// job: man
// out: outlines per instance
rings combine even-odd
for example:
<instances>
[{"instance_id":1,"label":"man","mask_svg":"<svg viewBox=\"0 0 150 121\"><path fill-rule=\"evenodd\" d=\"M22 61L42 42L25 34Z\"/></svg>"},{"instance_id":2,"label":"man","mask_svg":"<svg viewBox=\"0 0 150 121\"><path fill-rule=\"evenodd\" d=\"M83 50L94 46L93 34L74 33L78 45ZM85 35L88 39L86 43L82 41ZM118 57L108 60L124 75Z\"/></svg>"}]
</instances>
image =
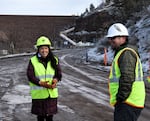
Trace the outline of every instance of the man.
<instances>
[{"instance_id":1,"label":"man","mask_svg":"<svg viewBox=\"0 0 150 121\"><path fill-rule=\"evenodd\" d=\"M106 37L108 38L112 48L115 52L114 58L110 72L109 79L109 84L110 100L110 104L114 106L115 107L114 114L114 121L137 121L138 118L141 112L144 107L145 99L145 87L143 79L143 72L142 67L137 49L135 46L132 46L128 44L128 36L129 36L127 28L122 24L120 23L114 23L116 24L111 25L109 29Z\"/></svg>"}]
</instances>

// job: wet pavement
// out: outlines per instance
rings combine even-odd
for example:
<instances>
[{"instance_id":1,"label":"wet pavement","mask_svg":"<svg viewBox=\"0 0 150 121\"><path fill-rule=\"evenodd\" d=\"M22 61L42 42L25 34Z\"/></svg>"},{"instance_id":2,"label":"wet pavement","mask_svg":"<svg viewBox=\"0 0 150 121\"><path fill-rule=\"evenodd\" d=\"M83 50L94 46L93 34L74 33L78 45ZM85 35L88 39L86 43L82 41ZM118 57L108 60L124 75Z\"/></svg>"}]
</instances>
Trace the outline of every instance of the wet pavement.
<instances>
[{"instance_id":1,"label":"wet pavement","mask_svg":"<svg viewBox=\"0 0 150 121\"><path fill-rule=\"evenodd\" d=\"M112 121L113 117L113 108L109 104L108 86L107 84L108 72L93 68L91 68L96 66L90 63L86 63L82 58L84 55L80 49L71 50L63 50L55 52L59 57L63 75L62 81L58 85L59 90L58 107L58 113L54 117L54 121ZM36 116L30 113L31 105L31 98L29 92L29 87L26 75L26 70L29 60L30 56L19 56L15 57L0 59L0 121L36 121ZM149 121L150 115L149 117L150 105L150 98L149 93L147 93L146 104L146 108L142 111L142 115L140 117L138 121Z\"/></svg>"}]
</instances>

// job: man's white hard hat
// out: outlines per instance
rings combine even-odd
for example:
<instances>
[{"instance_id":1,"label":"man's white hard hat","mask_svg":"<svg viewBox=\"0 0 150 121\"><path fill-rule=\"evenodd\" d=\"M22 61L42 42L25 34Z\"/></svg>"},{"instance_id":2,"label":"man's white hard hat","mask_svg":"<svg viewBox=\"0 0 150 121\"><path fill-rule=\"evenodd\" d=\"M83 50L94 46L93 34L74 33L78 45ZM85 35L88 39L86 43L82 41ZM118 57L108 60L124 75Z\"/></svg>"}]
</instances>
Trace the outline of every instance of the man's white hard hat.
<instances>
[{"instance_id":1,"label":"man's white hard hat","mask_svg":"<svg viewBox=\"0 0 150 121\"><path fill-rule=\"evenodd\" d=\"M127 29L123 24L119 23L114 23L116 24L111 25L108 30L107 36L105 37L109 37L108 38L110 37L121 36L129 36L128 30Z\"/></svg>"}]
</instances>

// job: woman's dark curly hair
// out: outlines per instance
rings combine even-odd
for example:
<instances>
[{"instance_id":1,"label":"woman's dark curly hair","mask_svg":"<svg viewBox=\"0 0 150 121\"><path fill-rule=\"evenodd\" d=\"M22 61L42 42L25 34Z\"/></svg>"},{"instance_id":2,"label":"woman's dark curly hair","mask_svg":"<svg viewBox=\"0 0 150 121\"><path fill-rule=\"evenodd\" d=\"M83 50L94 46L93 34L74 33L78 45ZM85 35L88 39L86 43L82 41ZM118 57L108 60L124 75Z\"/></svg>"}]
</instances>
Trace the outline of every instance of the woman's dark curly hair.
<instances>
[{"instance_id":1,"label":"woman's dark curly hair","mask_svg":"<svg viewBox=\"0 0 150 121\"><path fill-rule=\"evenodd\" d=\"M50 48L49 50L48 58L51 62L51 66L52 66L54 70L57 70L57 61Z\"/></svg>"}]
</instances>

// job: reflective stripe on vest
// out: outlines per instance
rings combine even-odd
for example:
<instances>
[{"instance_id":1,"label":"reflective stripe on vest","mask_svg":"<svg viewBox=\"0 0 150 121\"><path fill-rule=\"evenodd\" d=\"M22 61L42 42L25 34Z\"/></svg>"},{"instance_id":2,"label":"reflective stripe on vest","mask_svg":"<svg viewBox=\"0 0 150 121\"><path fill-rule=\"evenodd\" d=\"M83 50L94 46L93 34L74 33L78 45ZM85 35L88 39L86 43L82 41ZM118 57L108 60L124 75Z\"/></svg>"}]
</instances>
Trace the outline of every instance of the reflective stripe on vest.
<instances>
[{"instance_id":1,"label":"reflective stripe on vest","mask_svg":"<svg viewBox=\"0 0 150 121\"><path fill-rule=\"evenodd\" d=\"M52 80L55 73L54 69L51 66L50 62L47 63L47 67L46 70L43 64L39 62L38 58L35 56L34 55L31 59L31 62L34 68L34 72L37 79L38 78L40 80L45 81L49 81L49 84L52 84ZM58 96L58 89L56 88L52 89L48 89L34 84L31 82L30 83L30 91L32 99L44 99L49 97L50 96L52 98L57 98Z\"/></svg>"},{"instance_id":2,"label":"reflective stripe on vest","mask_svg":"<svg viewBox=\"0 0 150 121\"><path fill-rule=\"evenodd\" d=\"M40 79L40 80L45 79L45 75L41 75L39 76L35 76ZM46 78L53 78L54 75L49 75L51 74L48 75L47 73Z\"/></svg>"},{"instance_id":3,"label":"reflective stripe on vest","mask_svg":"<svg viewBox=\"0 0 150 121\"><path fill-rule=\"evenodd\" d=\"M145 97L145 87L143 79L143 74L142 67L139 57L135 51L136 50L134 50L130 48L125 48L121 50L120 50L115 57L112 63L112 66L110 71L109 80L110 80L109 85L110 99L110 103L111 105L115 105L116 101L116 96L118 92L119 84L119 80L121 75L120 70L118 64L118 60L120 56L125 50L129 50L136 54L137 59L135 71L135 81L134 81L132 86L132 90L129 96L126 100L125 103L127 103L133 106L138 107L142 107L140 108L144 107Z\"/></svg>"}]
</instances>

